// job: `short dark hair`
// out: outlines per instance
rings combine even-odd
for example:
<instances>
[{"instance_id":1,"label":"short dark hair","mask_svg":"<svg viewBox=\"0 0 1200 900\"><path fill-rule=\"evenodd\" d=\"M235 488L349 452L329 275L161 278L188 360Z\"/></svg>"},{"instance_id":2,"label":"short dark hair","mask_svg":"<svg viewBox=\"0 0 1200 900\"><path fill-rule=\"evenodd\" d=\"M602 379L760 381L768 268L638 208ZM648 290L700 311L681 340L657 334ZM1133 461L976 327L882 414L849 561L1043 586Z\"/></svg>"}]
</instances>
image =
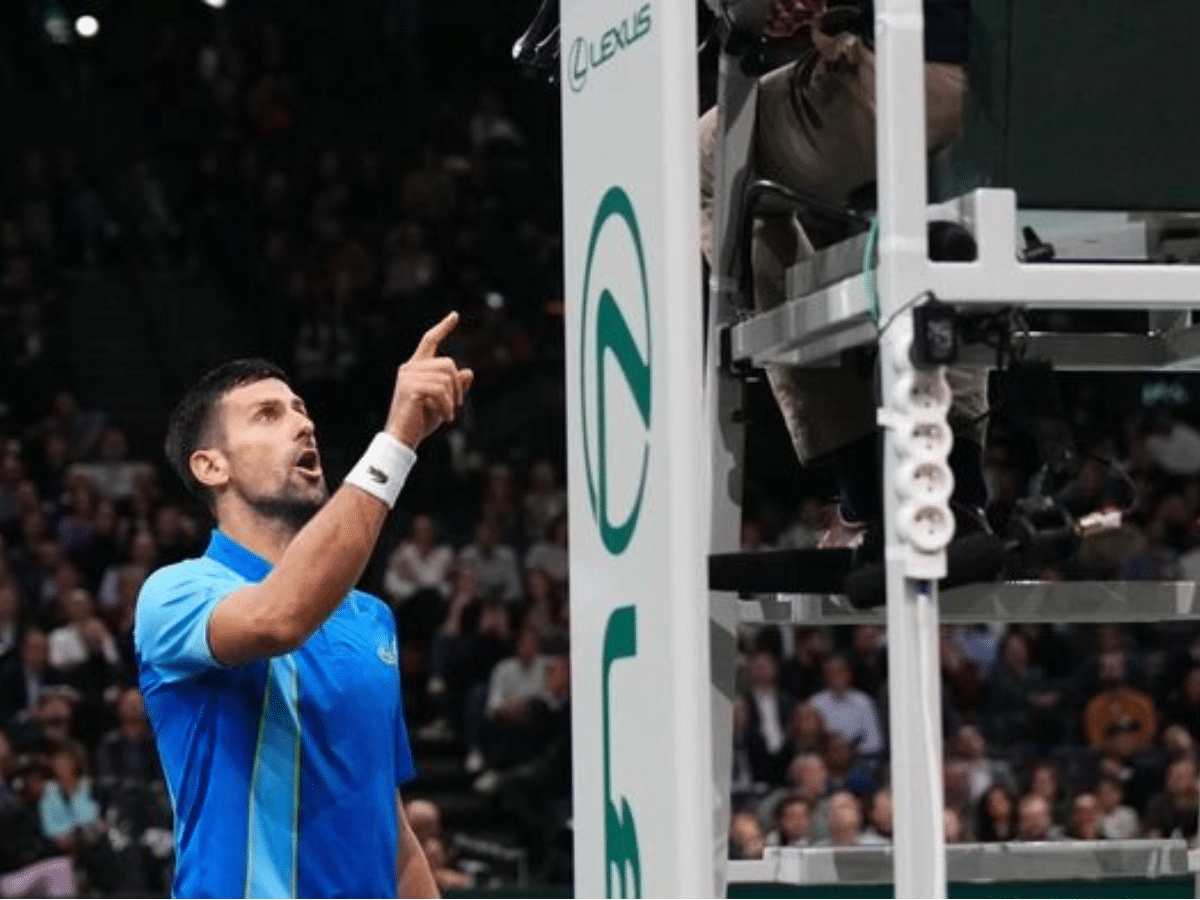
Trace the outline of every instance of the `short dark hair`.
<instances>
[{"instance_id":1,"label":"short dark hair","mask_svg":"<svg viewBox=\"0 0 1200 900\"><path fill-rule=\"evenodd\" d=\"M164 451L169 463L191 494L212 510L212 493L194 477L190 467L190 457L208 440L213 421L213 414L221 399L233 389L268 379L278 379L291 386L288 377L280 367L264 359L248 358L229 361L207 372L179 401L169 416Z\"/></svg>"},{"instance_id":2,"label":"short dark hair","mask_svg":"<svg viewBox=\"0 0 1200 900\"><path fill-rule=\"evenodd\" d=\"M788 808L797 805L803 805L807 812L812 812L812 805L806 797L802 794L793 792L785 796L776 809L776 821L781 821L784 813Z\"/></svg>"}]
</instances>

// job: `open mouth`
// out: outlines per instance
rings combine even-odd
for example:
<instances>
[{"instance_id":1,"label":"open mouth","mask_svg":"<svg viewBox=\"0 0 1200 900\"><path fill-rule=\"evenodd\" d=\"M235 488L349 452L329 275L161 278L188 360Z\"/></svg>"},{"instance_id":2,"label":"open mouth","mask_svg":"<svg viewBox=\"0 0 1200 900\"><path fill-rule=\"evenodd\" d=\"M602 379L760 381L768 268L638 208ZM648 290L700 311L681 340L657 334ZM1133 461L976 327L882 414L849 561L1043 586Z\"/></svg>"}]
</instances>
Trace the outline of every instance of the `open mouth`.
<instances>
[{"instance_id":1,"label":"open mouth","mask_svg":"<svg viewBox=\"0 0 1200 900\"><path fill-rule=\"evenodd\" d=\"M321 472L320 458L318 452L314 449L306 449L297 456L294 465L298 469L304 474L313 477L319 476Z\"/></svg>"}]
</instances>

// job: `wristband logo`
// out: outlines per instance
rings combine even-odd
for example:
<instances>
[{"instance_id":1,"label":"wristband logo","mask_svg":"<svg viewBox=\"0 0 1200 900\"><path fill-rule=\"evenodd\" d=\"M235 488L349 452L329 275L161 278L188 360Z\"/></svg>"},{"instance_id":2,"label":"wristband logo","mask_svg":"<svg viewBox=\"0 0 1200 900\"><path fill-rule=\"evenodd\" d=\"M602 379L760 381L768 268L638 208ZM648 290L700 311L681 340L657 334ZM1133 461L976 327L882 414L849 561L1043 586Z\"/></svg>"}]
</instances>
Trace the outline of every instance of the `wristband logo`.
<instances>
[{"instance_id":1,"label":"wristband logo","mask_svg":"<svg viewBox=\"0 0 1200 900\"><path fill-rule=\"evenodd\" d=\"M638 522L646 484L650 449L651 397L651 328L647 269L639 224L630 197L621 187L613 186L605 193L595 215L588 244L582 297L580 369L583 446L589 501L604 547L613 555L621 555L629 545ZM613 362L622 380L609 384ZM629 295L640 295L640 305Z\"/></svg>"}]
</instances>

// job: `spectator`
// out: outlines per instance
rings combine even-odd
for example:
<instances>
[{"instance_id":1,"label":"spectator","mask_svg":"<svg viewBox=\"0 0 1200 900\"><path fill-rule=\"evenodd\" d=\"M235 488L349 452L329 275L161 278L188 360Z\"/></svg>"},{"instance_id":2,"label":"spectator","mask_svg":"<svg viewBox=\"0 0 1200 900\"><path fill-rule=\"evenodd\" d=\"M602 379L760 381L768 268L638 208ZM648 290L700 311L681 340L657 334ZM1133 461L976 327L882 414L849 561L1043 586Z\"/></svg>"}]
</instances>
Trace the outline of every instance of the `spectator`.
<instances>
[{"instance_id":1,"label":"spectator","mask_svg":"<svg viewBox=\"0 0 1200 900\"><path fill-rule=\"evenodd\" d=\"M1112 840L1125 840L1137 837L1140 830L1140 823L1136 811L1123 803L1124 791L1122 783L1117 779L1110 777L1103 777L1098 782L1095 794L1100 815L1100 833L1104 838Z\"/></svg>"},{"instance_id":2,"label":"spectator","mask_svg":"<svg viewBox=\"0 0 1200 900\"><path fill-rule=\"evenodd\" d=\"M788 727L789 754L821 752L825 745L827 734L822 716L810 702L796 704L793 708Z\"/></svg>"},{"instance_id":3,"label":"spectator","mask_svg":"<svg viewBox=\"0 0 1200 900\"><path fill-rule=\"evenodd\" d=\"M965 834L961 818L957 811L951 807L944 808L944 840L947 845L960 843L965 840Z\"/></svg>"},{"instance_id":4,"label":"spectator","mask_svg":"<svg viewBox=\"0 0 1200 900\"><path fill-rule=\"evenodd\" d=\"M143 529L135 533L129 543L129 563L114 563L105 569L98 595L99 603L104 610L116 609L120 601L120 579L131 569L147 573L154 571L160 565L159 550L155 537L150 531Z\"/></svg>"},{"instance_id":5,"label":"spectator","mask_svg":"<svg viewBox=\"0 0 1200 900\"><path fill-rule=\"evenodd\" d=\"M15 658L21 641L21 603L15 583L0 578L0 674L9 660ZM3 559L3 548L0 544L0 559ZM3 722L3 710L0 708L0 722Z\"/></svg>"},{"instance_id":6,"label":"spectator","mask_svg":"<svg viewBox=\"0 0 1200 900\"><path fill-rule=\"evenodd\" d=\"M486 519L477 524L474 542L465 546L459 553L458 564L473 571L480 595L487 597L496 597L513 604L519 599L521 591L521 581L515 553L511 547L500 543L496 526Z\"/></svg>"},{"instance_id":7,"label":"spectator","mask_svg":"<svg viewBox=\"0 0 1200 900\"><path fill-rule=\"evenodd\" d=\"M570 831L571 809L572 742L570 706L570 662L564 641L548 645L545 699L532 703L531 718L535 724L531 730L537 735L537 750L530 760L502 775L502 805L516 824L526 846L530 847L534 863L543 871L553 871L556 863L554 849Z\"/></svg>"},{"instance_id":8,"label":"spectator","mask_svg":"<svg viewBox=\"0 0 1200 900\"><path fill-rule=\"evenodd\" d=\"M565 518L567 507L566 493L558 483L558 475L552 463L546 460L538 460L531 465L529 478L530 484L522 502L524 512L526 529L531 533L540 535L550 533L554 524L557 520Z\"/></svg>"},{"instance_id":9,"label":"spectator","mask_svg":"<svg viewBox=\"0 0 1200 900\"><path fill-rule=\"evenodd\" d=\"M447 597L450 592L450 576L454 561L453 552L449 545L438 542L437 526L429 515L419 514L413 518L408 539L402 542L393 552L389 560L384 584L387 597L397 604L403 604L420 590L434 590Z\"/></svg>"},{"instance_id":10,"label":"spectator","mask_svg":"<svg viewBox=\"0 0 1200 900\"><path fill-rule=\"evenodd\" d=\"M997 783L987 790L982 797L977 807L975 834L976 839L982 842L1000 842L1013 840L1016 836L1015 814L1016 804L1014 793Z\"/></svg>"},{"instance_id":11,"label":"spectator","mask_svg":"<svg viewBox=\"0 0 1200 900\"><path fill-rule=\"evenodd\" d=\"M39 810L44 833L65 852L74 852L84 844L89 843L102 828L99 806L92 795L91 780L86 774L82 749L75 745L63 745L50 755L50 766L54 777L46 785L39 801Z\"/></svg>"},{"instance_id":12,"label":"spectator","mask_svg":"<svg viewBox=\"0 0 1200 900\"><path fill-rule=\"evenodd\" d=\"M944 805L949 806L959 811L961 815L967 815L971 808L970 793L970 770L966 761L955 757L947 757L943 764L943 783Z\"/></svg>"},{"instance_id":13,"label":"spectator","mask_svg":"<svg viewBox=\"0 0 1200 900\"><path fill-rule=\"evenodd\" d=\"M766 842L767 846L797 847L807 846L810 840L811 812L809 801L799 794L793 794L788 796L779 804L775 819L775 829L767 834Z\"/></svg>"},{"instance_id":14,"label":"spectator","mask_svg":"<svg viewBox=\"0 0 1200 900\"><path fill-rule=\"evenodd\" d=\"M878 697L887 677L887 658L883 627L875 625L858 625L853 628L851 643L850 660L853 684L870 697L874 698Z\"/></svg>"},{"instance_id":15,"label":"spectator","mask_svg":"<svg viewBox=\"0 0 1200 900\"><path fill-rule=\"evenodd\" d=\"M943 627L940 632L939 655L944 701L947 708L961 715L975 715L983 704L985 693L985 683L980 665L964 650L962 643L955 640L949 629Z\"/></svg>"},{"instance_id":16,"label":"spectator","mask_svg":"<svg viewBox=\"0 0 1200 900\"><path fill-rule=\"evenodd\" d=\"M567 519L564 514L551 521L546 531L546 538L534 544L527 553L525 560L525 567L528 572L536 571L544 574L556 588L560 588L566 584L569 573L568 530Z\"/></svg>"},{"instance_id":17,"label":"spectator","mask_svg":"<svg viewBox=\"0 0 1200 900\"><path fill-rule=\"evenodd\" d=\"M136 477L148 469L147 463L128 460L129 450L128 441L123 431L115 426L106 427L100 439L97 462L77 464L74 471L84 474L97 488L103 497L115 501L126 501L134 496Z\"/></svg>"},{"instance_id":18,"label":"spectator","mask_svg":"<svg viewBox=\"0 0 1200 900\"><path fill-rule=\"evenodd\" d=\"M48 642L45 633L35 628L26 631L22 639L20 655L17 659L10 658L0 671L0 726L13 720L22 713L30 714L37 706L43 690L47 685L59 682L61 678L48 667Z\"/></svg>"},{"instance_id":19,"label":"spectator","mask_svg":"<svg viewBox=\"0 0 1200 900\"><path fill-rule=\"evenodd\" d=\"M803 798L809 805L811 839L817 840L827 836L827 799L830 793L829 775L823 760L817 753L803 753L793 758L788 768L786 785L769 794L762 802L759 808L759 816L762 821L770 822L777 819L779 805L786 799L793 796Z\"/></svg>"},{"instance_id":20,"label":"spectator","mask_svg":"<svg viewBox=\"0 0 1200 900\"><path fill-rule=\"evenodd\" d=\"M154 546L160 565L167 565L200 555L204 548L199 541L195 522L192 518L184 514L176 504L164 503L155 511L153 532ZM144 565L151 570L156 567L153 559L147 561L145 550L139 559L135 553L131 562Z\"/></svg>"},{"instance_id":21,"label":"spectator","mask_svg":"<svg viewBox=\"0 0 1200 900\"><path fill-rule=\"evenodd\" d=\"M821 714L828 729L845 737L858 752L864 756L878 754L884 749L878 714L874 701L865 694L853 688L850 668L845 658L840 656L833 656L824 663L825 689L813 696L810 701Z\"/></svg>"},{"instance_id":22,"label":"spectator","mask_svg":"<svg viewBox=\"0 0 1200 900\"><path fill-rule=\"evenodd\" d=\"M0 842L0 897L48 897L61 898L78 896L74 869L71 857L61 852L43 833L38 812L38 802L49 774L44 764L32 756L17 760L8 774L10 751L5 736L0 731L0 833L5 837Z\"/></svg>"},{"instance_id":23,"label":"spectator","mask_svg":"<svg viewBox=\"0 0 1200 900\"><path fill-rule=\"evenodd\" d=\"M841 847L859 846L863 844L861 809L858 800L849 792L838 792L830 797L828 807L828 838L821 843L826 846Z\"/></svg>"},{"instance_id":24,"label":"spectator","mask_svg":"<svg viewBox=\"0 0 1200 900\"><path fill-rule=\"evenodd\" d=\"M794 697L801 698L810 697L822 687L822 671L825 658L828 653L828 633L824 630L810 627L798 626L793 630L793 651L781 668L781 683L784 689Z\"/></svg>"},{"instance_id":25,"label":"spectator","mask_svg":"<svg viewBox=\"0 0 1200 900\"><path fill-rule=\"evenodd\" d=\"M749 686L743 698L747 714L746 746L752 777L757 783L778 784L782 782L789 757L784 726L790 719L795 700L779 689L777 661L773 655L765 651L757 651L751 656L748 667Z\"/></svg>"},{"instance_id":26,"label":"spectator","mask_svg":"<svg viewBox=\"0 0 1200 900\"><path fill-rule=\"evenodd\" d=\"M162 780L162 775L154 742L146 717L142 696L136 688L128 688L121 694L117 704L118 727L105 735L97 750L96 763L98 786L109 794L126 785L146 786Z\"/></svg>"},{"instance_id":27,"label":"spectator","mask_svg":"<svg viewBox=\"0 0 1200 900\"><path fill-rule=\"evenodd\" d=\"M1194 739L1200 738L1200 664L1187 671L1164 714L1164 720L1168 725L1176 724L1186 728ZM0 622L3 622L3 588L0 586ZM0 644L4 643L2 633L0 633Z\"/></svg>"},{"instance_id":28,"label":"spectator","mask_svg":"<svg viewBox=\"0 0 1200 900\"><path fill-rule=\"evenodd\" d=\"M870 796L876 790L876 781L870 767L859 759L849 741L841 735L833 732L826 735L822 756L825 762L832 789L848 791L860 797Z\"/></svg>"},{"instance_id":29,"label":"spectator","mask_svg":"<svg viewBox=\"0 0 1200 900\"><path fill-rule=\"evenodd\" d=\"M1011 790L1015 789L1016 783L1011 769L1007 763L1001 760L989 758L987 751L987 744L980 730L975 725L963 725L955 732L953 740L953 753L966 764L968 770L969 788L969 803L974 806L991 786L998 783Z\"/></svg>"},{"instance_id":30,"label":"spectator","mask_svg":"<svg viewBox=\"0 0 1200 900\"><path fill-rule=\"evenodd\" d=\"M63 599L67 623L50 634L48 646L48 660L51 667L68 676L83 666L94 661L102 665L115 666L120 662L114 640L102 620L96 617L90 593L78 587Z\"/></svg>"},{"instance_id":31,"label":"spectator","mask_svg":"<svg viewBox=\"0 0 1200 900\"><path fill-rule=\"evenodd\" d=\"M1053 823L1050 806L1040 794L1030 793L1021 798L1018 811L1017 839L1023 841L1041 841L1058 840L1062 838L1061 830Z\"/></svg>"},{"instance_id":32,"label":"spectator","mask_svg":"<svg viewBox=\"0 0 1200 900\"><path fill-rule=\"evenodd\" d=\"M867 845L880 845L892 843L893 815L892 797L889 789L881 788L872 795L868 810L868 829L862 836L860 843Z\"/></svg>"},{"instance_id":33,"label":"spectator","mask_svg":"<svg viewBox=\"0 0 1200 900\"><path fill-rule=\"evenodd\" d=\"M1127 685L1125 656L1120 650L1103 653L1100 659L1099 675L1100 691L1087 704L1084 710L1084 725L1088 743L1095 748L1103 746L1113 727L1132 734L1132 752L1136 753L1148 748L1156 733L1157 715L1154 702L1150 696Z\"/></svg>"},{"instance_id":34,"label":"spectator","mask_svg":"<svg viewBox=\"0 0 1200 900\"><path fill-rule=\"evenodd\" d=\"M503 769L528 759L536 752L538 736L533 721L534 701L544 699L547 691L547 660L540 652L541 639L535 628L525 626L518 635L515 655L498 664L492 674L487 692L483 720L473 727L468 727L468 739L472 750L482 750L482 758L495 769ZM494 779L481 776L477 782L482 792L489 793L484 787L494 784Z\"/></svg>"},{"instance_id":35,"label":"spectator","mask_svg":"<svg viewBox=\"0 0 1200 900\"><path fill-rule=\"evenodd\" d=\"M747 812L740 812L733 815L730 825L730 858L736 860L744 860L761 859L764 854L766 843L760 824L756 816Z\"/></svg>"},{"instance_id":36,"label":"spectator","mask_svg":"<svg viewBox=\"0 0 1200 900\"><path fill-rule=\"evenodd\" d=\"M1033 764L1030 774L1029 785L1029 793L1044 798L1053 822L1058 823L1066 819L1069 812L1066 798L1063 793L1059 768L1052 762L1043 760Z\"/></svg>"},{"instance_id":37,"label":"spectator","mask_svg":"<svg viewBox=\"0 0 1200 900\"><path fill-rule=\"evenodd\" d=\"M1096 796L1090 793L1081 793L1075 797L1072 803L1070 821L1067 836L1076 840L1096 841L1104 838L1100 809Z\"/></svg>"},{"instance_id":38,"label":"spectator","mask_svg":"<svg viewBox=\"0 0 1200 900\"><path fill-rule=\"evenodd\" d=\"M1146 838L1182 837L1190 842L1196 837L1198 820L1198 795L1197 768L1194 758L1189 756L1175 759L1167 766L1163 791L1150 799L1143 822Z\"/></svg>"},{"instance_id":39,"label":"spectator","mask_svg":"<svg viewBox=\"0 0 1200 900\"><path fill-rule=\"evenodd\" d=\"M1058 733L1057 710L1060 698L1058 692L1051 689L1040 668L1032 663L1028 642L1020 632L1010 630L1002 642L999 660L988 681L985 720L990 728L992 742L1003 745L1018 745L1032 743L1045 744L1054 740Z\"/></svg>"},{"instance_id":40,"label":"spectator","mask_svg":"<svg viewBox=\"0 0 1200 900\"><path fill-rule=\"evenodd\" d=\"M433 640L431 650L429 693L438 705L439 717L419 732L424 738L434 740L452 738L456 730L462 731L471 750L479 746L466 735L468 727L478 728L486 705L486 698L491 674L500 661L508 657L512 650L509 610L499 601L480 602L476 599L474 573L468 569L457 571L454 591L446 618ZM468 753L469 774L478 774L483 764L482 755Z\"/></svg>"}]
</instances>

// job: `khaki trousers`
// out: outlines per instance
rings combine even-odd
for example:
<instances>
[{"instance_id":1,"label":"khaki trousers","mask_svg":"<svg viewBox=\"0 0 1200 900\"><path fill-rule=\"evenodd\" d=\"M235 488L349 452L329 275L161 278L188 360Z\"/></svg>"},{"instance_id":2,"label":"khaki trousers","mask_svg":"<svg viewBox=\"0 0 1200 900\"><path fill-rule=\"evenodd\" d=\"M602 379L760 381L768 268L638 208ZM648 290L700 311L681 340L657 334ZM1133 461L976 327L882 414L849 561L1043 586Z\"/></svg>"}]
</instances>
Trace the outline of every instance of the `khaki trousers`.
<instances>
[{"instance_id":1,"label":"khaki trousers","mask_svg":"<svg viewBox=\"0 0 1200 900\"><path fill-rule=\"evenodd\" d=\"M793 103L793 63L775 70L760 79L753 164L757 175L835 203L844 204L851 192L876 178L875 55L854 35L825 36L814 29L814 42L820 59L808 84L797 88L798 96ZM768 378L799 458L803 463L824 455L876 430L873 376L848 367L807 370L775 365L766 367ZM764 218L755 225L752 254L755 301L759 309L769 309L785 300L785 271L815 251L795 217ZM967 83L964 67L945 63L926 64L927 141L931 152L946 146L959 135ZM955 397L949 419L958 434L983 443L982 418L987 409L986 372L952 368L946 373ZM703 251L712 263L714 162L718 111L712 108L700 119L701 229ZM797 107L811 112L802 123Z\"/></svg>"}]
</instances>

